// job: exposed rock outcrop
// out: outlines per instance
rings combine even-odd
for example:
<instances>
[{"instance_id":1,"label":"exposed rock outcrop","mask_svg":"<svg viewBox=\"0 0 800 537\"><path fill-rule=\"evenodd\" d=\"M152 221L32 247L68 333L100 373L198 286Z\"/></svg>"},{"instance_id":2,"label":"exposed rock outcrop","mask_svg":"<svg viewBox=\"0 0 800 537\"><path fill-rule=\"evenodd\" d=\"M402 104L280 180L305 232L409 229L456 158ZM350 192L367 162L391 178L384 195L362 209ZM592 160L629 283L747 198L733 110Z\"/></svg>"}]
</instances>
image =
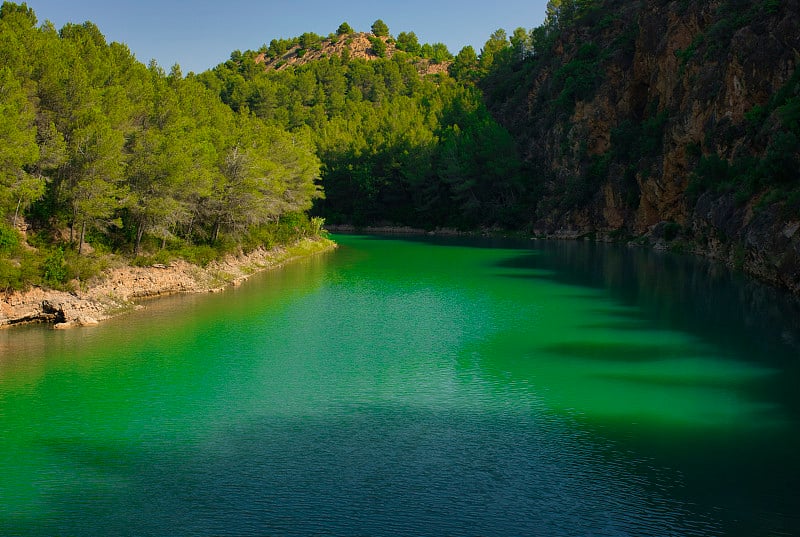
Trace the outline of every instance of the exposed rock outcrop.
<instances>
[{"instance_id":1,"label":"exposed rock outcrop","mask_svg":"<svg viewBox=\"0 0 800 537\"><path fill-rule=\"evenodd\" d=\"M386 37L380 37L386 46L383 56L379 56L373 48L370 38L376 38L372 34L364 33L356 33L349 35L344 35L335 40L323 39L317 47L309 49L303 49L298 45L293 46L282 55L277 57L270 57L263 53L258 54L255 58L256 64L263 64L266 69L281 70L286 69L292 66L302 65L334 56L342 57L347 56L352 59L374 60L381 57L392 58L398 50L395 45L394 41ZM442 73L446 73L451 62L434 62L429 59L417 58L414 63L417 70L422 75Z\"/></svg>"},{"instance_id":2,"label":"exposed rock outcrop","mask_svg":"<svg viewBox=\"0 0 800 537\"><path fill-rule=\"evenodd\" d=\"M784 102L797 103L800 56L800 5L797 0L759 2L747 0L702 2L697 0L628 2L606 0L590 6L584 14L552 31L553 43L517 68L523 81L515 91L496 79L487 79L486 88L492 112L514 134L533 171L531 180L542 182L542 194L530 223L533 232L547 236L649 237L660 222L677 226L674 236L682 248L715 257L770 282L800 292L800 204L780 194L800 190L800 169L770 186L769 178L756 181L737 168L770 158L770 151L784 151L777 158L800 163L794 129L775 97L783 95ZM691 192L701 161L718 157L722 171L705 172L707 182Z\"/></svg>"},{"instance_id":3,"label":"exposed rock outcrop","mask_svg":"<svg viewBox=\"0 0 800 537\"><path fill-rule=\"evenodd\" d=\"M146 267L123 267L110 270L99 280L86 288L69 292L50 290L35 287L27 291L0 295L0 328L18 324L41 322L52 323L56 329L80 326L91 326L112 316L142 306L136 301L145 298L178 293L199 292L218 292L230 285L236 285L256 272L276 267L292 259L332 249L336 244L326 239L305 239L288 248L258 249L246 254L231 256L202 267L179 260L168 265L157 265Z\"/></svg>"}]
</instances>

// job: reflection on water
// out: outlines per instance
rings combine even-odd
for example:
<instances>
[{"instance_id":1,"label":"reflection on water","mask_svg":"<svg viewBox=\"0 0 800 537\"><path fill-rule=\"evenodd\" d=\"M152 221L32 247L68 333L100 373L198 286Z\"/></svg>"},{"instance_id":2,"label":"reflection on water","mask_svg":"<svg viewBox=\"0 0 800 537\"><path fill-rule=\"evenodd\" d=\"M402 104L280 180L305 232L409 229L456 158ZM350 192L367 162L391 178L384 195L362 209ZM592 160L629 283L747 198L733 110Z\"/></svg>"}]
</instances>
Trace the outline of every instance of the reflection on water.
<instances>
[{"instance_id":1,"label":"reflection on water","mask_svg":"<svg viewBox=\"0 0 800 537\"><path fill-rule=\"evenodd\" d=\"M791 535L800 533L798 480L797 304L778 293L691 259L592 244L405 237L395 238L341 236L339 252L265 274L221 295L174 297L147 303L148 307L90 329L63 332L34 327L0 332L0 487L0 527L14 535L311 535Z\"/></svg>"},{"instance_id":2,"label":"reflection on water","mask_svg":"<svg viewBox=\"0 0 800 537\"><path fill-rule=\"evenodd\" d=\"M611 407L621 407L625 390L638 401L637 406L661 410L662 418L710 425L713 415L722 422L734 420L760 427L797 418L799 412L798 399L790 395L800 370L800 301L782 292L743 278L716 265L693 258L604 245L547 242L541 246L547 255L522 253L502 260L496 265L507 270L506 276L600 291L592 306L585 300L573 300L563 315L550 316L552 328L541 331L549 335L559 334L553 341L538 339L537 349L518 349L513 355L533 352L535 360L545 360L544 369L570 369L593 381L617 384L602 387L602 392L612 394ZM607 405L593 397L588 412L602 412ZM575 298L591 298L587 290ZM775 398L775 389L788 396ZM522 341L517 337L508 337L506 341ZM702 399L715 404L699 405ZM685 404L695 398L698 404Z\"/></svg>"}]
</instances>

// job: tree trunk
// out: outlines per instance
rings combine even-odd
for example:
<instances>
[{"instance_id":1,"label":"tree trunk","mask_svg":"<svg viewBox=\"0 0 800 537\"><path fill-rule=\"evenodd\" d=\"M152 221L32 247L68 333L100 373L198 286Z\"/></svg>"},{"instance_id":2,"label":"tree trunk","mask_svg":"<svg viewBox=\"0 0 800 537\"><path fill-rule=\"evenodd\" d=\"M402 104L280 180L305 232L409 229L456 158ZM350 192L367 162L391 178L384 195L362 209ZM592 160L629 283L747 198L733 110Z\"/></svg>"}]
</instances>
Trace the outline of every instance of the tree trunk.
<instances>
[{"instance_id":1,"label":"tree trunk","mask_svg":"<svg viewBox=\"0 0 800 537\"><path fill-rule=\"evenodd\" d=\"M86 226L86 222L85 220L82 222L78 249L78 254L81 255L85 237Z\"/></svg>"},{"instance_id":2,"label":"tree trunk","mask_svg":"<svg viewBox=\"0 0 800 537\"><path fill-rule=\"evenodd\" d=\"M217 240L218 235L220 228L220 221L221 220L217 219L214 224L213 231L212 229L211 244L213 245Z\"/></svg>"},{"instance_id":3,"label":"tree trunk","mask_svg":"<svg viewBox=\"0 0 800 537\"><path fill-rule=\"evenodd\" d=\"M144 224L140 222L137 229L135 246L134 249L134 255L138 255L140 250L140 246L141 240L143 236L144 230Z\"/></svg>"},{"instance_id":4,"label":"tree trunk","mask_svg":"<svg viewBox=\"0 0 800 537\"><path fill-rule=\"evenodd\" d=\"M13 227L16 228L19 211L21 203L21 198L22 197L18 198L18 204L17 204L13 220Z\"/></svg>"}]
</instances>

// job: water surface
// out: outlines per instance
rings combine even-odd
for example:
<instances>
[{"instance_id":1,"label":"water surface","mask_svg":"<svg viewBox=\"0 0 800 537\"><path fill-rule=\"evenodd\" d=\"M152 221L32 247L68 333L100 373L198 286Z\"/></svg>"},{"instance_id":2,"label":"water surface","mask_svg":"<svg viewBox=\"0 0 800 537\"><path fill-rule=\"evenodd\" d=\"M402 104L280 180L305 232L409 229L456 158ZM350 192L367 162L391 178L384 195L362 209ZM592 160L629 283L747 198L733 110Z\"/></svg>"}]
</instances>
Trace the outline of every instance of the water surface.
<instances>
[{"instance_id":1,"label":"water surface","mask_svg":"<svg viewBox=\"0 0 800 537\"><path fill-rule=\"evenodd\" d=\"M338 236L339 250L258 276L222 294L173 297L147 302L147 308L91 328L63 332L39 326L0 331L0 535L646 535L800 535L799 488L798 308L787 296L693 259L591 244L406 237Z\"/></svg>"}]
</instances>

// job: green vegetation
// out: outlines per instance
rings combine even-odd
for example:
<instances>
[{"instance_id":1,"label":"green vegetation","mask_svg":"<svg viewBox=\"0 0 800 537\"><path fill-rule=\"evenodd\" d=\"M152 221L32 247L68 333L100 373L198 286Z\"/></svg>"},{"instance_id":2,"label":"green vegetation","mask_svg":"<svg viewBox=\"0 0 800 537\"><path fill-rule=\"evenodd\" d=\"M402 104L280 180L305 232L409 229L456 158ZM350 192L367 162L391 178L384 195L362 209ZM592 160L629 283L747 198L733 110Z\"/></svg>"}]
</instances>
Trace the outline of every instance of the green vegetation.
<instances>
[{"instance_id":1,"label":"green vegetation","mask_svg":"<svg viewBox=\"0 0 800 537\"><path fill-rule=\"evenodd\" d=\"M396 45L397 49L412 54L419 54L421 49L420 44L416 35L414 32L400 32L396 39Z\"/></svg>"},{"instance_id":2,"label":"green vegetation","mask_svg":"<svg viewBox=\"0 0 800 537\"><path fill-rule=\"evenodd\" d=\"M39 26L31 9L6 2L0 15L4 64L0 72L0 103L5 121L0 129L0 218L0 289L20 288L33 284L65 288L90 278L119 257L141 265L181 257L202 265L231 250L278 244L322 232L322 220L363 224L383 222L421 226L493 226L518 227L524 192L521 163L510 135L491 118L479 92L469 81L458 82L446 74L423 76L416 71L421 61L446 62L453 58L442 43L420 45L414 32L402 32L396 57L370 61L334 56L279 71L266 70L255 61L260 52L270 59L322 48L325 39L311 32L292 39L274 39L258 51L233 51L228 61L209 72L184 77L176 65L168 74L155 64L139 64L123 44L108 43L95 25ZM379 19L373 25L372 49L384 57L389 28ZM329 39L354 33L346 22ZM316 200L312 219L304 214ZM24 237L15 227L27 225ZM322 197L320 178L328 196Z\"/></svg>"},{"instance_id":3,"label":"green vegetation","mask_svg":"<svg viewBox=\"0 0 800 537\"><path fill-rule=\"evenodd\" d=\"M383 59L386 55L386 48L387 50L386 44L381 38L377 37L371 37L370 40L372 50L375 55Z\"/></svg>"},{"instance_id":4,"label":"green vegetation","mask_svg":"<svg viewBox=\"0 0 800 537\"><path fill-rule=\"evenodd\" d=\"M614 96L601 91L613 77L630 72L640 35L640 10L621 0L550 0L545 22L537 28L493 31L479 52L467 45L454 58L443 43L420 43L414 32L400 32L395 40L382 20L374 21L370 34L357 34L345 21L328 38L309 32L290 39L274 39L257 51L232 51L229 60L209 71L184 77L177 65L167 74L159 65L141 65L123 44L108 43L95 25L38 26L32 9L6 2L0 12L0 115L0 290L38 283L66 287L91 276L116 255L140 263L183 257L204 264L223 253L320 233L323 218L330 223L407 225L421 227L529 229L535 220L578 210L594 211L603 202L602 187L610 183L624 221L639 206L641 182L660 173L679 111L668 108L644 79L630 83ZM781 203L785 210L800 214L800 70L766 102L753 107L738 125L729 117L716 116L703 126L704 140L684 140L690 205L706 194L732 193L739 202ZM715 7L710 23L683 49L674 52L679 70L706 103L720 94L720 77L698 75L714 64L740 29L784 10L781 2L735 0ZM330 43L350 44L366 35L375 59L353 58L349 49L310 62ZM669 9L691 9L686 1Z\"/></svg>"},{"instance_id":5,"label":"green vegetation","mask_svg":"<svg viewBox=\"0 0 800 537\"><path fill-rule=\"evenodd\" d=\"M73 278L83 281L99 271L112 254L132 255L166 249L210 248L220 252L243 247L265 228L279 229L283 216L305 211L319 195L320 163L307 136L264 123L245 110L233 111L195 77L183 77L176 65L168 75L157 65L139 64L124 44L108 43L94 24L68 24L58 31L49 24L37 27L37 18L28 6L4 2L0 11L0 57L4 58L0 73L0 270L0 289L21 288L35 283L64 288ZM319 38L307 33L300 40L310 48ZM28 228L25 238L16 229L24 223ZM236 95L236 83L224 89ZM231 57L241 59L243 55L237 51Z\"/></svg>"},{"instance_id":6,"label":"green vegetation","mask_svg":"<svg viewBox=\"0 0 800 537\"><path fill-rule=\"evenodd\" d=\"M353 29L347 22L343 22L338 28L336 34L339 35L348 35L354 33Z\"/></svg>"},{"instance_id":7,"label":"green vegetation","mask_svg":"<svg viewBox=\"0 0 800 537\"><path fill-rule=\"evenodd\" d=\"M254 54L245 53L197 77L235 111L246 111L268 125L308 140L322 162L321 173L326 198L316 200L313 213L332 223L372 224L385 223L431 228L441 226L472 228L479 226L520 227L525 192L521 162L510 134L493 120L483 103L481 92L471 84L460 82L445 74L420 76L416 65L424 58L445 63L451 57L444 44L419 45L415 34L403 32L396 42L403 51L390 58L368 60L335 56L277 71L252 69ZM382 57L384 39L371 37L372 48Z\"/></svg>"},{"instance_id":8,"label":"green vegetation","mask_svg":"<svg viewBox=\"0 0 800 537\"><path fill-rule=\"evenodd\" d=\"M556 99L556 106L567 114L573 114L576 101L586 101L590 100L601 79L598 60L599 54L599 47L592 42L582 43L573 60L561 66L555 73L555 81L562 87Z\"/></svg>"},{"instance_id":9,"label":"green vegetation","mask_svg":"<svg viewBox=\"0 0 800 537\"><path fill-rule=\"evenodd\" d=\"M371 29L373 34L377 37L389 37L389 29L387 25L380 18L372 24Z\"/></svg>"},{"instance_id":10,"label":"green vegetation","mask_svg":"<svg viewBox=\"0 0 800 537\"><path fill-rule=\"evenodd\" d=\"M701 156L691 178L687 194L692 199L697 199L703 192L733 192L737 201L743 203L757 194L763 194L762 204L780 201L785 202L785 209L800 217L800 182L797 177L800 166L800 69L797 69L787 83L773 95L767 104L754 106L745 116L749 133L753 140L749 151L729 160L714 152Z\"/></svg>"}]
</instances>

